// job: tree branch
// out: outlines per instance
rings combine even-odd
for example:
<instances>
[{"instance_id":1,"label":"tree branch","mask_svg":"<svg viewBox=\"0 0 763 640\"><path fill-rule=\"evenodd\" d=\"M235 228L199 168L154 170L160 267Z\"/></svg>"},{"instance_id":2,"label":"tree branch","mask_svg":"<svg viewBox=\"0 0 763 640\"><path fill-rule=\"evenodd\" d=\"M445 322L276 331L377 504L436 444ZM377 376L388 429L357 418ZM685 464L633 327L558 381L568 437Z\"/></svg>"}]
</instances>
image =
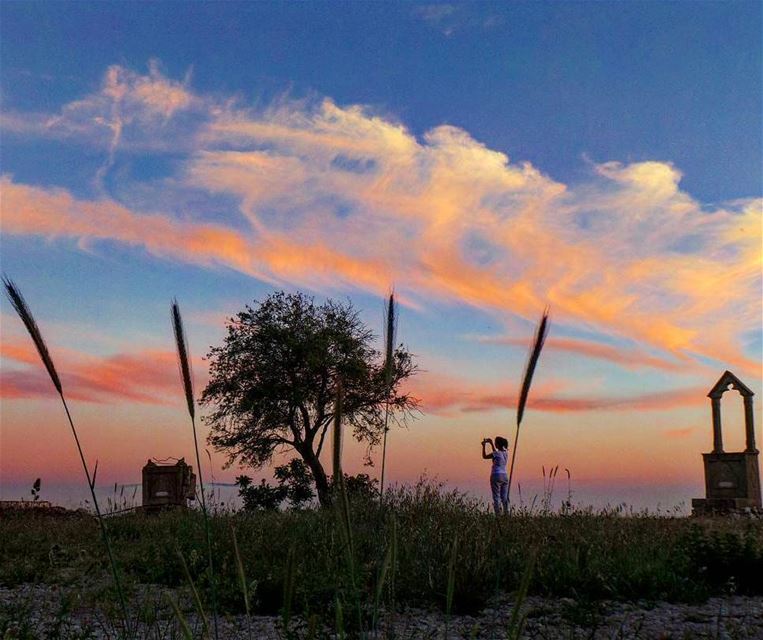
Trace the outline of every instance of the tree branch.
<instances>
[{"instance_id":1,"label":"tree branch","mask_svg":"<svg viewBox=\"0 0 763 640\"><path fill-rule=\"evenodd\" d=\"M296 409L293 407L289 409L288 425L294 437L295 443L299 443L303 442L300 432L296 425L296 415L295 417Z\"/></svg>"},{"instance_id":2,"label":"tree branch","mask_svg":"<svg viewBox=\"0 0 763 640\"><path fill-rule=\"evenodd\" d=\"M328 418L324 418L324 422L320 437L319 442L316 453L316 456L319 456L322 450L322 449L327 431L328 425L331 421L330 417L326 417ZM316 428L320 428L319 424Z\"/></svg>"},{"instance_id":3,"label":"tree branch","mask_svg":"<svg viewBox=\"0 0 763 640\"><path fill-rule=\"evenodd\" d=\"M305 434L308 435L313 431L311 425L308 411L301 402L298 406L302 419L304 426Z\"/></svg>"}]
</instances>

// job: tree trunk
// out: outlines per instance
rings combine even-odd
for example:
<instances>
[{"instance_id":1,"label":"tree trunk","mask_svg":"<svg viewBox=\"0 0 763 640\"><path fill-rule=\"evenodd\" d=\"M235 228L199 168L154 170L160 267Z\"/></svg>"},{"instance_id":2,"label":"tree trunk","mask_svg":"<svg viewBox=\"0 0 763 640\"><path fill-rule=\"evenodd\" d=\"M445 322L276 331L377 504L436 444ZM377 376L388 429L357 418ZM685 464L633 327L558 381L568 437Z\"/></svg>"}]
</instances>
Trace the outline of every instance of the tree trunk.
<instances>
[{"instance_id":1,"label":"tree trunk","mask_svg":"<svg viewBox=\"0 0 763 640\"><path fill-rule=\"evenodd\" d=\"M319 501L322 507L330 506L331 502L331 494L327 477L324 469L320 461L311 448L308 446L299 451L304 461L310 469L314 479Z\"/></svg>"}]
</instances>

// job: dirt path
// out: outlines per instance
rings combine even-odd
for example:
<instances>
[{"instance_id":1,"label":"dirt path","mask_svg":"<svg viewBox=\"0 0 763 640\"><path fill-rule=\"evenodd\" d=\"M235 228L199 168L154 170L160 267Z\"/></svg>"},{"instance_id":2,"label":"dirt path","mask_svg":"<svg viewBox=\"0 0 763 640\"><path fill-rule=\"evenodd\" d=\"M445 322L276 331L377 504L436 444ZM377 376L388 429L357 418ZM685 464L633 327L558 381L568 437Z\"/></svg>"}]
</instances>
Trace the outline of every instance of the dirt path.
<instances>
[{"instance_id":1,"label":"dirt path","mask_svg":"<svg viewBox=\"0 0 763 640\"><path fill-rule=\"evenodd\" d=\"M527 618L522 638L544 640L611 639L672 640L697 639L763 640L763 598L729 597L711 599L702 605L600 602L595 604L584 604L568 599L529 598L521 609ZM24 585L13 589L0 588L0 636L6 640L55 637L62 640L109 639L118 636L111 620L115 612L85 607L76 591L60 587ZM366 636L399 640L476 638L481 639L506 638L513 607L512 601L507 598L485 609L476 616L453 616L447 621L443 613L411 609L392 616L382 616L379 633ZM145 596L134 600L133 607L153 622L141 625L138 635L139 639L179 638L177 622L168 610L165 590L156 587L145 589ZM248 622L245 616L227 616L220 621L220 639L225 640L252 638L266 640L286 638L280 618L269 616L253 616ZM291 638L306 638L310 636L308 622L297 618L290 624ZM202 638L202 624L190 613L188 619L196 637ZM318 633L317 638L333 637L328 633Z\"/></svg>"}]
</instances>

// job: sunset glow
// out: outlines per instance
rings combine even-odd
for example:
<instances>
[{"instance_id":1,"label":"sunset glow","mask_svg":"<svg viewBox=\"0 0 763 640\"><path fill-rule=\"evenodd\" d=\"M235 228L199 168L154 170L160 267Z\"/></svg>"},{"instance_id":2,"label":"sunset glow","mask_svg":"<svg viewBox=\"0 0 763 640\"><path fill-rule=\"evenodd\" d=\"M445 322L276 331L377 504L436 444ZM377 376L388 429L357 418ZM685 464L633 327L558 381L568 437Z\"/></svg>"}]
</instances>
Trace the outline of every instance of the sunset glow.
<instances>
[{"instance_id":1,"label":"sunset glow","mask_svg":"<svg viewBox=\"0 0 763 640\"><path fill-rule=\"evenodd\" d=\"M392 482L413 482L424 472L452 486L487 495L487 468L478 455L482 437L513 433L520 380L536 322L548 305L552 324L524 418L517 478L528 490L541 484L542 466L569 469L580 499L652 505L687 501L703 492L701 457L712 445L708 391L725 369L733 370L755 393L756 430L761 434L763 278L761 4L615 3L578 4L575 14L563 3L467 4L439 13L415 4L195 4L60 4L4 3L0 9L2 175L0 179L3 270L18 283L42 328L81 429L86 455L99 463L99 484L136 483L148 457L193 456L169 317L170 302L176 295L184 311L198 391L207 381L205 354L223 339L225 319L277 288L352 301L366 323L382 336L384 297L393 287L401 303L398 337L416 355L421 371L409 384L423 411L404 429L391 431L387 473ZM20 321L2 300L0 497L25 496L37 476L45 488L80 482L81 470L56 394ZM728 447L742 446L741 401L731 392L723 397ZM229 483L241 471L210 449L214 480ZM363 466L364 446L349 442L344 453L347 471L379 473Z\"/></svg>"}]
</instances>

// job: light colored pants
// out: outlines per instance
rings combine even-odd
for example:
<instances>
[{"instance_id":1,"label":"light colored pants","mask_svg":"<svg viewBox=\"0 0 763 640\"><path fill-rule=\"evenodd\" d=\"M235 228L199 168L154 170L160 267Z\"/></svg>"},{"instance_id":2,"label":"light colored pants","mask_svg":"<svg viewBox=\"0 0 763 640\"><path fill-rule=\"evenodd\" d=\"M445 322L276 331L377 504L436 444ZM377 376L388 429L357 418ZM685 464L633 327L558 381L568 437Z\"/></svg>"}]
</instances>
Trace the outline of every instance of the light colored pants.
<instances>
[{"instance_id":1,"label":"light colored pants","mask_svg":"<svg viewBox=\"0 0 763 640\"><path fill-rule=\"evenodd\" d=\"M508 508L509 504L508 497L508 477L502 474L500 475L490 475L490 482L494 509L496 514L500 514L501 512L508 513Z\"/></svg>"}]
</instances>

